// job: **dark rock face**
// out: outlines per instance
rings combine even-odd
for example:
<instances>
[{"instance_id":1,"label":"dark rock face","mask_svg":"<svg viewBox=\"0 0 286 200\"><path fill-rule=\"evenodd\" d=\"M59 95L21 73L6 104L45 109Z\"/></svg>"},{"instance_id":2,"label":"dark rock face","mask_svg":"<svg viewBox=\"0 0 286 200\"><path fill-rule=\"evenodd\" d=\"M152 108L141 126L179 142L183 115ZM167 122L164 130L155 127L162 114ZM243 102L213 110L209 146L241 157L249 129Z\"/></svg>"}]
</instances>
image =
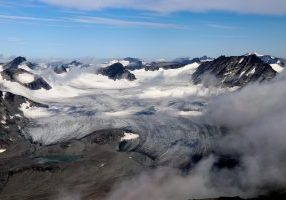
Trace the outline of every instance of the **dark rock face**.
<instances>
[{"instance_id":1,"label":"dark rock face","mask_svg":"<svg viewBox=\"0 0 286 200\"><path fill-rule=\"evenodd\" d=\"M98 70L98 74L101 74L108 77L109 78L115 80L126 79L130 81L132 81L136 80L136 79L135 75L131 73L126 69L124 67L121 63L116 63L114 64L104 68L102 68Z\"/></svg>"},{"instance_id":2,"label":"dark rock face","mask_svg":"<svg viewBox=\"0 0 286 200\"><path fill-rule=\"evenodd\" d=\"M219 80L219 84L226 87L243 86L250 82L260 81L259 82L270 80L276 76L276 73L269 64L263 62L260 58L255 55L251 55L247 56L236 56L228 57L222 56L214 60L209 62L205 62L200 65L196 71L192 76L192 78L195 84L202 82L204 78L208 75L213 75Z\"/></svg>"},{"instance_id":3,"label":"dark rock face","mask_svg":"<svg viewBox=\"0 0 286 200\"><path fill-rule=\"evenodd\" d=\"M2 77L7 80L10 81L18 82L20 84L30 89L34 90L38 90L42 88L47 90L51 89L51 87L43 78L36 75L23 69L12 68L8 68L1 72ZM28 83L24 83L20 82L17 78L20 74L28 74L32 76L34 76L34 80L32 82Z\"/></svg>"},{"instance_id":4,"label":"dark rock face","mask_svg":"<svg viewBox=\"0 0 286 200\"><path fill-rule=\"evenodd\" d=\"M20 114L20 116L22 112L19 109L19 108L22 103L29 102L31 106L42 107L47 107L46 105L34 102L22 96L17 95L9 92L0 91L0 96L1 107L5 107L5 108L9 114L13 116L17 114Z\"/></svg>"},{"instance_id":5,"label":"dark rock face","mask_svg":"<svg viewBox=\"0 0 286 200\"><path fill-rule=\"evenodd\" d=\"M7 99L6 95L7 93L10 97L10 94L5 92L0 91L0 122L0 149L7 149L7 148L13 140L11 140L11 135L15 134L18 130L16 122L19 120L20 120L20 118L15 116L15 114L19 114L19 112L15 112L16 108L12 106L11 108L10 103L11 102L4 100Z\"/></svg>"},{"instance_id":6,"label":"dark rock face","mask_svg":"<svg viewBox=\"0 0 286 200\"><path fill-rule=\"evenodd\" d=\"M25 57L16 57L15 59L8 63L4 65L3 69L17 69L19 65L27 61Z\"/></svg>"},{"instance_id":7,"label":"dark rock face","mask_svg":"<svg viewBox=\"0 0 286 200\"><path fill-rule=\"evenodd\" d=\"M33 90L38 90L42 88L48 90L52 89L51 88L51 86L41 77L37 77L36 80L30 83L26 84L24 84L25 86Z\"/></svg>"}]
</instances>

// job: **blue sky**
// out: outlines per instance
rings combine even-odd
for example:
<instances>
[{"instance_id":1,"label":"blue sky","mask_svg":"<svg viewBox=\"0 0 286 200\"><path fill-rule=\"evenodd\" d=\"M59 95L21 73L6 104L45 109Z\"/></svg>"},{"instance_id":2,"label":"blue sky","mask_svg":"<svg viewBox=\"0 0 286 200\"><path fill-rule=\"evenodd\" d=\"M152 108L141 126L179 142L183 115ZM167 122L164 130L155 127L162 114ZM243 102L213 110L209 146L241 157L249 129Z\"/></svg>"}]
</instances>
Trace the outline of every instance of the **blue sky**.
<instances>
[{"instance_id":1,"label":"blue sky","mask_svg":"<svg viewBox=\"0 0 286 200\"><path fill-rule=\"evenodd\" d=\"M6 56L21 55L36 58L56 57L61 58L75 58L84 57L107 58L124 57L128 56L153 59L158 58L194 57L205 55L215 57L221 55L238 55L254 51L266 54L270 54L281 57L286 57L286 1L282 0L171 0L107 0L103 1L95 0L8 0L0 0L0 53Z\"/></svg>"}]
</instances>

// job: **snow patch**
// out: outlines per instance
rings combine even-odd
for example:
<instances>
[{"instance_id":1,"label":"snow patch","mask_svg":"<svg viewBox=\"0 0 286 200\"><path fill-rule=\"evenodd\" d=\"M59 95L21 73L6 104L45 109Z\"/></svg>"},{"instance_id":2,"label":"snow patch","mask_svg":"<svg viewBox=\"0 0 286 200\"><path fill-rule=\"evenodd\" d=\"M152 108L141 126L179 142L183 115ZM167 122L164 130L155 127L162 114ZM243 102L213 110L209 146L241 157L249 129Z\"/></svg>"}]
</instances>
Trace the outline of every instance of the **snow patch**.
<instances>
[{"instance_id":1,"label":"snow patch","mask_svg":"<svg viewBox=\"0 0 286 200\"><path fill-rule=\"evenodd\" d=\"M244 60L244 58L241 58L239 62L239 64L243 62Z\"/></svg>"},{"instance_id":2,"label":"snow patch","mask_svg":"<svg viewBox=\"0 0 286 200\"><path fill-rule=\"evenodd\" d=\"M83 73L82 74L70 82L69 85L70 85L77 88L90 89L94 88L107 89L119 89L128 88L136 86L136 84L135 82L131 82L127 80L124 79L115 81L105 76L99 74Z\"/></svg>"},{"instance_id":3,"label":"snow patch","mask_svg":"<svg viewBox=\"0 0 286 200\"><path fill-rule=\"evenodd\" d=\"M4 153L7 149L0 149L0 153Z\"/></svg>"},{"instance_id":4,"label":"snow patch","mask_svg":"<svg viewBox=\"0 0 286 200\"><path fill-rule=\"evenodd\" d=\"M17 67L20 69L24 69L25 71L32 72L32 69L30 68L25 64L22 64Z\"/></svg>"},{"instance_id":5,"label":"snow patch","mask_svg":"<svg viewBox=\"0 0 286 200\"><path fill-rule=\"evenodd\" d=\"M2 99L5 99L5 97L7 93L8 92L2 92Z\"/></svg>"},{"instance_id":6,"label":"snow patch","mask_svg":"<svg viewBox=\"0 0 286 200\"><path fill-rule=\"evenodd\" d=\"M255 55L259 57L265 56L256 52L251 52L253 53L249 53L246 55Z\"/></svg>"},{"instance_id":7,"label":"snow patch","mask_svg":"<svg viewBox=\"0 0 286 200\"><path fill-rule=\"evenodd\" d=\"M120 63L125 67L129 65L131 63L129 61L123 60L112 60L112 61L98 65L101 67L107 67L116 63Z\"/></svg>"},{"instance_id":8,"label":"snow patch","mask_svg":"<svg viewBox=\"0 0 286 200\"><path fill-rule=\"evenodd\" d=\"M135 113L138 112L138 108L137 110L133 109L135 110L126 110L114 112L105 112L106 115L109 116L115 117L124 116L130 115Z\"/></svg>"},{"instance_id":9,"label":"snow patch","mask_svg":"<svg viewBox=\"0 0 286 200\"><path fill-rule=\"evenodd\" d=\"M20 73L22 74L18 74L16 78L18 81L24 84L30 83L34 81L35 80L35 76L33 74L25 73Z\"/></svg>"},{"instance_id":10,"label":"snow patch","mask_svg":"<svg viewBox=\"0 0 286 200\"><path fill-rule=\"evenodd\" d=\"M247 75L251 75L255 73L256 69L254 68L249 72L248 71Z\"/></svg>"},{"instance_id":11,"label":"snow patch","mask_svg":"<svg viewBox=\"0 0 286 200\"><path fill-rule=\"evenodd\" d=\"M50 114L46 109L39 107L32 107L30 104L30 102L25 102L20 105L20 109L23 113L25 117L30 118L34 118L47 117L51 116L51 112Z\"/></svg>"},{"instance_id":12,"label":"snow patch","mask_svg":"<svg viewBox=\"0 0 286 200\"><path fill-rule=\"evenodd\" d=\"M124 135L125 136L121 138L121 141L132 140L139 138L139 135L137 134L125 132Z\"/></svg>"},{"instance_id":13,"label":"snow patch","mask_svg":"<svg viewBox=\"0 0 286 200\"><path fill-rule=\"evenodd\" d=\"M178 114L178 115L183 116L202 116L203 114L203 112L199 111L180 111Z\"/></svg>"},{"instance_id":14,"label":"snow patch","mask_svg":"<svg viewBox=\"0 0 286 200\"><path fill-rule=\"evenodd\" d=\"M270 67L271 65L272 69L278 73L280 73L285 69L283 67L278 64L271 64Z\"/></svg>"},{"instance_id":15,"label":"snow patch","mask_svg":"<svg viewBox=\"0 0 286 200\"><path fill-rule=\"evenodd\" d=\"M240 79L245 73L245 70L244 72L243 70L239 76Z\"/></svg>"}]
</instances>

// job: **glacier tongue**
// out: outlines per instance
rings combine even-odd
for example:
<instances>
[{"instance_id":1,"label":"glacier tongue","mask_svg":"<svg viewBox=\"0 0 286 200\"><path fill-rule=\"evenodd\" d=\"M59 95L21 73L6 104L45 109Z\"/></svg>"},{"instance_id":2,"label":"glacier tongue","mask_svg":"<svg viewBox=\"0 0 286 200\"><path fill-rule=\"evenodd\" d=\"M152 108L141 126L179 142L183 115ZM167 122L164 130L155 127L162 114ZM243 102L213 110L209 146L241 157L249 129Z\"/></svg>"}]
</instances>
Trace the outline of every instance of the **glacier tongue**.
<instances>
[{"instance_id":1,"label":"glacier tongue","mask_svg":"<svg viewBox=\"0 0 286 200\"><path fill-rule=\"evenodd\" d=\"M190 80L190 76L199 65L195 63L178 69L161 70L151 72L143 70L144 69L132 71L136 76L137 80L131 82L126 80L118 80L114 81L104 76L92 73L92 69L82 69L80 73L72 71L64 77L56 75L44 77L52 85L52 89L48 91L41 91L25 92L25 95L32 99L49 105L49 108L40 109L27 108L23 107L24 113L34 122L25 129L35 142L40 142L44 144L49 144L74 138L79 138L97 130L113 128L122 128L129 127L142 135L154 134L156 132L161 132L162 134L171 135L175 133L182 136L189 133L189 123L200 117L201 110L193 109L192 103L196 104L202 101L202 105L210 97L230 90L225 88L206 88L201 85L193 85ZM11 88L17 91L21 91L21 86L15 84ZM150 112L145 109L153 107L154 111ZM12 86L7 80L4 84Z\"/></svg>"}]
</instances>

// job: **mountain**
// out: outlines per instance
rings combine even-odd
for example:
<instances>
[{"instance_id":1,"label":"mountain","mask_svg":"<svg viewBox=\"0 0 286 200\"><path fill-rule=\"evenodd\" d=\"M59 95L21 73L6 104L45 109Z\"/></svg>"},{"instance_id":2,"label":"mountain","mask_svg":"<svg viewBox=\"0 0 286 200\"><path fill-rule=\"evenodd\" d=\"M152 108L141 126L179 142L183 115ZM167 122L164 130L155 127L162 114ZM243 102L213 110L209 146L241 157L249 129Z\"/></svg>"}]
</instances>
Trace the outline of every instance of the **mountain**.
<instances>
[{"instance_id":1,"label":"mountain","mask_svg":"<svg viewBox=\"0 0 286 200\"><path fill-rule=\"evenodd\" d=\"M285 66L285 62L284 64L285 61L281 58L274 57L269 55L261 55L263 56L259 56L261 60L270 65L273 64L277 64L281 65L281 67Z\"/></svg>"},{"instance_id":2,"label":"mountain","mask_svg":"<svg viewBox=\"0 0 286 200\"><path fill-rule=\"evenodd\" d=\"M246 56L234 56L228 57L222 56L212 61L205 62L201 64L192 76L192 78L195 84L201 83L204 79L208 79L208 77L213 76L217 78L219 82L217 84L228 87L243 86L250 82L270 80L276 76L277 72L273 70L271 66L263 61L256 55L250 55Z\"/></svg>"},{"instance_id":3,"label":"mountain","mask_svg":"<svg viewBox=\"0 0 286 200\"><path fill-rule=\"evenodd\" d=\"M55 64L54 68L54 72L58 74L60 74L65 73L69 71L73 68L78 68L86 66L87 65L85 65L82 63L78 61L75 60L71 62L66 64Z\"/></svg>"},{"instance_id":4,"label":"mountain","mask_svg":"<svg viewBox=\"0 0 286 200\"><path fill-rule=\"evenodd\" d=\"M34 90L38 90L42 88L47 90L51 89L51 86L41 77L33 73L32 69L30 67L36 66L36 64L33 64L29 62L27 62L26 58L22 57L18 57L3 66L3 68L4 69L1 73L2 78L9 81L16 82L30 89ZM21 64L25 63L29 65L29 66Z\"/></svg>"},{"instance_id":5,"label":"mountain","mask_svg":"<svg viewBox=\"0 0 286 200\"><path fill-rule=\"evenodd\" d=\"M121 63L116 63L107 67L101 68L99 69L97 73L108 77L109 78L115 80L126 79L130 81L132 81L136 80L136 79L135 75L131 73L126 69L125 68Z\"/></svg>"},{"instance_id":6,"label":"mountain","mask_svg":"<svg viewBox=\"0 0 286 200\"><path fill-rule=\"evenodd\" d=\"M14 69L21 68L31 70L29 69L34 69L38 66L36 65L38 64L30 62L24 57L19 56L19 57L14 58L13 60L3 65L3 69Z\"/></svg>"},{"instance_id":7,"label":"mountain","mask_svg":"<svg viewBox=\"0 0 286 200\"><path fill-rule=\"evenodd\" d=\"M27 61L25 57L20 57L22 56L18 57L17 57L10 62L8 63L3 66L3 69L13 69L13 68L15 69L19 67L19 65Z\"/></svg>"},{"instance_id":8,"label":"mountain","mask_svg":"<svg viewBox=\"0 0 286 200\"><path fill-rule=\"evenodd\" d=\"M134 174L138 174L151 165L153 161L142 154L130 152L118 152L119 143L124 140L125 130L115 129L103 130L92 132L88 135L79 139L73 139L47 146L36 143L31 140L25 132L25 128L30 121L25 116L24 110L28 107L47 108L48 106L34 102L24 97L7 92L0 91L0 200L10 199L11 196L16 199L37 199L44 194L44 199L53 199L56 194L57 188L63 186L82 187L82 177L91 177L85 179L85 196L97 198L106 195L107 191L111 190L114 182L120 181ZM18 183L19 185L25 184L25 187L17 187ZM39 184L44 180L46 184ZM61 180L65 180L65 184L63 185ZM13 195L9 192L13 189Z\"/></svg>"},{"instance_id":9,"label":"mountain","mask_svg":"<svg viewBox=\"0 0 286 200\"><path fill-rule=\"evenodd\" d=\"M273 70L274 70L279 73L281 73L285 68L285 60L280 58L277 58L272 56L266 55L262 55L264 56L260 56L260 59L271 66Z\"/></svg>"},{"instance_id":10,"label":"mountain","mask_svg":"<svg viewBox=\"0 0 286 200\"><path fill-rule=\"evenodd\" d=\"M128 58L124 58L123 60L129 62L127 66L125 66L126 69L131 71L136 70L138 70L144 68L144 64L142 60L136 58L126 57Z\"/></svg>"},{"instance_id":11,"label":"mountain","mask_svg":"<svg viewBox=\"0 0 286 200\"><path fill-rule=\"evenodd\" d=\"M23 69L8 68L1 72L1 77L2 75L3 79L14 82L16 82L28 88L33 90L37 90L42 89L42 88L47 90L51 89L51 87L43 78L36 75Z\"/></svg>"},{"instance_id":12,"label":"mountain","mask_svg":"<svg viewBox=\"0 0 286 200\"><path fill-rule=\"evenodd\" d=\"M184 64L188 65L186 64L191 64L195 62L200 63L213 60L214 59L207 56L201 56L203 57L190 58L186 57L188 58L177 58L172 61L175 62Z\"/></svg>"},{"instance_id":13,"label":"mountain","mask_svg":"<svg viewBox=\"0 0 286 200\"><path fill-rule=\"evenodd\" d=\"M279 58L269 55L265 55L259 54L255 52L253 53L249 53L245 55L256 55L258 57L264 62L270 65L273 69L274 70L279 73L283 71L285 67L285 59Z\"/></svg>"},{"instance_id":14,"label":"mountain","mask_svg":"<svg viewBox=\"0 0 286 200\"><path fill-rule=\"evenodd\" d=\"M243 174L246 167L244 151L240 151L241 142L254 138L247 137L239 130L250 132L258 126L260 132L272 133L267 139L272 138L284 118L283 103L284 91L282 81L272 80L278 73L271 65L283 63L273 57L252 54L241 56L223 56L213 59L207 57L195 58L179 58L169 61L157 61L146 64L139 59L130 57L96 65L87 65L90 69L82 69L83 64L77 61L67 63L61 62L44 64L30 63L23 57L19 57L8 63L1 64L0 91L0 200L19 199L68 199L79 194L81 199L105 199L115 187L121 184L125 185L123 193L127 193L133 185L136 189L142 185L150 188L149 180L145 184L145 174L152 173L151 180L156 179L159 170L159 183L167 184L174 176L176 188L183 178L189 185L189 179L200 180L201 171L207 184L215 188L221 184L227 185L229 180L221 179L220 173L230 178L231 183L243 189L248 188L247 176L242 176L241 180L236 178ZM244 87L253 82L269 81L268 88L263 84L255 86L258 91L260 101L256 109L255 90L249 106L245 94L240 92L250 88ZM258 123L266 121L269 114L274 116L276 127L265 124L270 131L262 129ZM261 153L255 148L272 142L268 140L261 144L258 140L250 144L250 152ZM64 77L56 74L66 72L77 67L76 73L66 73ZM262 151L263 160L272 155L273 151L267 152ZM226 143L234 137L237 149ZM271 181L266 183L267 191L273 191L272 185ZM143 181L137 184L138 174L143 174ZM246 112L250 106L255 107L255 112ZM126 184L125 180L135 180L135 184ZM264 190L265 183L261 183L259 189ZM201 82L212 84L212 87L207 87ZM168 169L167 179L163 172ZM273 95L269 89L277 90ZM190 194L187 186L186 196ZM222 104L231 105L225 108ZM260 112L264 116L260 120ZM117 196L115 199L125 199ZM237 106L235 100L240 101ZM269 109L274 105L275 109ZM236 86L240 89L231 88Z\"/></svg>"},{"instance_id":15,"label":"mountain","mask_svg":"<svg viewBox=\"0 0 286 200\"><path fill-rule=\"evenodd\" d=\"M169 69L176 69L181 68L187 65L195 63L202 63L210 59L210 58L207 57L206 56L199 58L192 58L194 59L186 58L180 58L176 59L173 61L169 61L151 62L151 63L146 65L145 68L146 71L156 71L160 69L168 70Z\"/></svg>"},{"instance_id":16,"label":"mountain","mask_svg":"<svg viewBox=\"0 0 286 200\"><path fill-rule=\"evenodd\" d=\"M60 74L67 72L68 72L69 69L67 65L66 64L62 64L60 65L55 67L54 70L55 73Z\"/></svg>"},{"instance_id":17,"label":"mountain","mask_svg":"<svg viewBox=\"0 0 286 200\"><path fill-rule=\"evenodd\" d=\"M10 150L10 145L25 143L28 142L22 137L23 129L28 122L28 120L23 113L27 106L34 107L42 107L47 108L47 105L37 103L26 98L9 92L4 91L0 91L0 144L0 148L3 151ZM16 151L21 151L21 148Z\"/></svg>"}]
</instances>

